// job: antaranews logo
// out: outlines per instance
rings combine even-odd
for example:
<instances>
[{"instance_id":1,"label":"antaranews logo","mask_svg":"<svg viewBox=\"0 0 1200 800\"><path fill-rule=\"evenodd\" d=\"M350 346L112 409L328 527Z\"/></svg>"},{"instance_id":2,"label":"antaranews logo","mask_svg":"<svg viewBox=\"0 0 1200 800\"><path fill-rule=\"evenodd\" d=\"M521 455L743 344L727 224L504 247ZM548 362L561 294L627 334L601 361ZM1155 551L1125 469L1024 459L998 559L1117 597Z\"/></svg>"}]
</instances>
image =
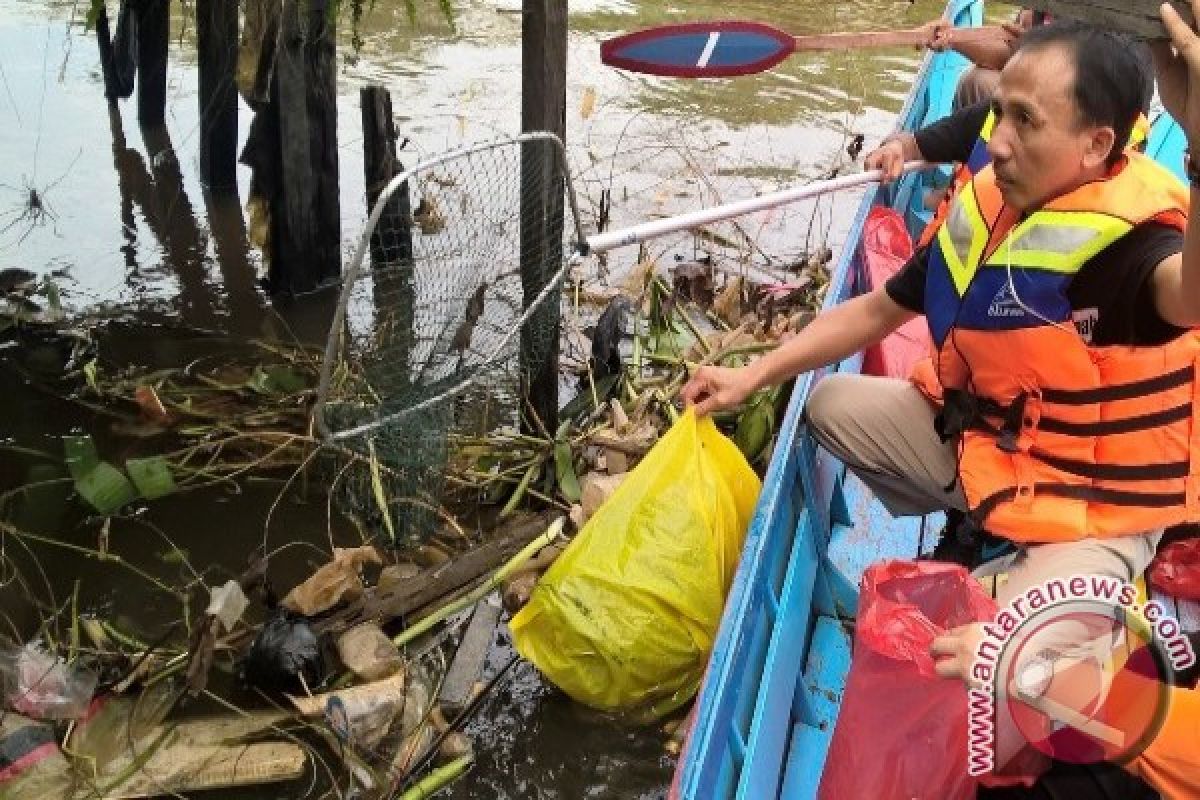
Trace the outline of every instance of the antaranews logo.
<instances>
[{"instance_id":1,"label":"antaranews logo","mask_svg":"<svg viewBox=\"0 0 1200 800\"><path fill-rule=\"evenodd\" d=\"M1028 746L1054 759L1081 764L1105 761L1123 763L1137 756L1157 736L1167 713L1174 673L1194 664L1195 655L1178 622L1157 601L1140 605L1136 586L1106 576L1071 576L1031 588L999 612L992 623L984 625L970 673L968 747L968 768L971 775L1014 773Z\"/></svg>"}]
</instances>

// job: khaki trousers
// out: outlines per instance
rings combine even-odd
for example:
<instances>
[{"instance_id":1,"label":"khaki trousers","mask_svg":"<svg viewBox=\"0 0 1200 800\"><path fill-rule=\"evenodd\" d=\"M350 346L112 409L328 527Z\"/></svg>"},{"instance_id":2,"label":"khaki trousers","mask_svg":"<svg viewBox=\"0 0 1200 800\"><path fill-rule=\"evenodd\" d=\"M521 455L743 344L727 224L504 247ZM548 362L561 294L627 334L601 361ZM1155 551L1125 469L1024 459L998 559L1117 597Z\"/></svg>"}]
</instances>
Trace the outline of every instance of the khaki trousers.
<instances>
[{"instance_id":1,"label":"khaki trousers","mask_svg":"<svg viewBox=\"0 0 1200 800\"><path fill-rule=\"evenodd\" d=\"M805 409L809 427L818 442L847 465L877 496L894 516L918 515L949 509L966 510L966 499L957 481L957 442L942 443L933 426L936 409L909 381L852 374L833 374L816 383ZM1078 575L1101 575L1132 581L1146 569L1154 555L1162 530L1144 534L1104 539L1025 546L1016 553L980 567L977 574L1007 573L1007 580L997 591L997 601L1003 606L1028 589L1050 579Z\"/></svg>"}]
</instances>

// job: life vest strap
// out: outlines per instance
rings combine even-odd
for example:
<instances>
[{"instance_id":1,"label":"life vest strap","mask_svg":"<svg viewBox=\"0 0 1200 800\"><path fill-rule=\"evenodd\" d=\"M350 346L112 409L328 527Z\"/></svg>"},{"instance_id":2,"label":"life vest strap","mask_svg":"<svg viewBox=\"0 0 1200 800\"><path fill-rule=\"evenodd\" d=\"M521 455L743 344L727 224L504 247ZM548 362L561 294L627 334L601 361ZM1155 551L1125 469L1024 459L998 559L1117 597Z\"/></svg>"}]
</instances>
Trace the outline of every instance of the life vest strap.
<instances>
[{"instance_id":1,"label":"life vest strap","mask_svg":"<svg viewBox=\"0 0 1200 800\"><path fill-rule=\"evenodd\" d=\"M947 388L943 390L942 406L934 421L934 427L943 443L958 437L968 430L980 430L996 435L1000 435L1000 429L987 422L985 416L1004 417L1009 410L988 398L964 390Z\"/></svg>"},{"instance_id":2,"label":"life vest strap","mask_svg":"<svg viewBox=\"0 0 1200 800\"><path fill-rule=\"evenodd\" d=\"M1029 395L1022 390L1015 398L1005 411L1004 418L996 443L997 447L1003 451L1012 454L1022 452L1019 444L1025 412L1026 405Z\"/></svg>"},{"instance_id":3,"label":"life vest strap","mask_svg":"<svg viewBox=\"0 0 1200 800\"><path fill-rule=\"evenodd\" d=\"M1041 389L1041 395L1044 402L1061 405L1085 405L1133 399L1171 390L1192 382L1195 376L1194 365L1189 365L1172 372L1159 376L1129 383L1075 390L1046 388Z\"/></svg>"},{"instance_id":4,"label":"life vest strap","mask_svg":"<svg viewBox=\"0 0 1200 800\"><path fill-rule=\"evenodd\" d=\"M1186 492L1138 492L1068 484L1050 483L1036 483L1032 490L1037 494L1110 505L1147 508L1167 508L1183 505L1186 500ZM1012 502L1018 495L1018 487L1007 487L987 497L970 512L977 523L983 525L989 515L1002 504Z\"/></svg>"},{"instance_id":5,"label":"life vest strap","mask_svg":"<svg viewBox=\"0 0 1200 800\"><path fill-rule=\"evenodd\" d=\"M1086 462L1054 456L1036 448L1030 448L1029 455L1058 470L1074 475L1095 480L1118 481L1148 481L1182 479L1190 474L1190 460L1178 462L1134 465Z\"/></svg>"},{"instance_id":6,"label":"life vest strap","mask_svg":"<svg viewBox=\"0 0 1200 800\"><path fill-rule=\"evenodd\" d=\"M970 429L997 436L998 447L1013 454L1020 451L1018 444L1029 395L1022 391L1008 407L963 390L945 390L943 407L935 420L935 427L944 443ZM1155 429L1188 420L1195 413L1192 404L1186 403L1169 409L1136 416L1091 422L1076 422L1039 414L1036 429L1049 433L1079 437L1093 437L1126 434ZM1001 419L1003 424L997 426L988 422L987 417ZM1059 390L1043 390L1044 397Z\"/></svg>"},{"instance_id":7,"label":"life vest strap","mask_svg":"<svg viewBox=\"0 0 1200 800\"><path fill-rule=\"evenodd\" d=\"M1160 427L1189 419L1193 413L1192 405L1188 403L1173 408L1140 416L1086 423L1073 422L1042 416L1038 423L1038 429L1047 432L1072 436L1087 437L1124 434Z\"/></svg>"}]
</instances>

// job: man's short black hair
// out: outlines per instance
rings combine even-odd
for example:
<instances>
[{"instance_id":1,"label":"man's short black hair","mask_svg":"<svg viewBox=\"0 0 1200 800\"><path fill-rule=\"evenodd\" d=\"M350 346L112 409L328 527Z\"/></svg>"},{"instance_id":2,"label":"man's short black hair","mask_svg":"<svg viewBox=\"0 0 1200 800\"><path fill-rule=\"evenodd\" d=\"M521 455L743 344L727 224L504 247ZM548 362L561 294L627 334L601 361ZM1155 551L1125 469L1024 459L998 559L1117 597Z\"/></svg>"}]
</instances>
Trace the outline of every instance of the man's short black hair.
<instances>
[{"instance_id":1,"label":"man's short black hair","mask_svg":"<svg viewBox=\"0 0 1200 800\"><path fill-rule=\"evenodd\" d=\"M1139 113L1148 111L1154 90L1154 81L1151 55L1146 45L1127 36L1073 21L1061 21L1032 28L1023 34L1018 44L1018 52L1055 46L1065 47L1072 55L1076 70L1073 94L1082 124L1111 127L1115 133L1114 147L1107 160L1110 166L1118 161L1128 142Z\"/></svg>"}]
</instances>

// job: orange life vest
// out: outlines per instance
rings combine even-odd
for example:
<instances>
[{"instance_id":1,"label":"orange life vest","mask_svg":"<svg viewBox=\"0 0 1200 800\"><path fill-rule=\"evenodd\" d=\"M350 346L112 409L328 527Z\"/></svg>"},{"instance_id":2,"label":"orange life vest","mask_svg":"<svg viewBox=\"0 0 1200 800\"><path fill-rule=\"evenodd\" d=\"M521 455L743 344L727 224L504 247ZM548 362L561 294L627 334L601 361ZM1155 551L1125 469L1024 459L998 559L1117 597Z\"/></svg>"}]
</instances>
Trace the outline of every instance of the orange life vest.
<instances>
[{"instance_id":1,"label":"orange life vest","mask_svg":"<svg viewBox=\"0 0 1200 800\"><path fill-rule=\"evenodd\" d=\"M914 368L914 382L943 407L938 419L943 438L961 436L959 477L975 521L992 533L1020 542L1048 542L1126 535L1200 519L1200 404L1196 400L1200 334L1191 331L1161 347L1090 346L1075 328L1066 289L1089 260L1142 222L1156 220L1184 229L1189 196L1177 179L1150 159L1131 151L1107 177L1063 195L1022 219L1005 206L989 165L957 194L929 252L925 307L936 354Z\"/></svg>"}]
</instances>

